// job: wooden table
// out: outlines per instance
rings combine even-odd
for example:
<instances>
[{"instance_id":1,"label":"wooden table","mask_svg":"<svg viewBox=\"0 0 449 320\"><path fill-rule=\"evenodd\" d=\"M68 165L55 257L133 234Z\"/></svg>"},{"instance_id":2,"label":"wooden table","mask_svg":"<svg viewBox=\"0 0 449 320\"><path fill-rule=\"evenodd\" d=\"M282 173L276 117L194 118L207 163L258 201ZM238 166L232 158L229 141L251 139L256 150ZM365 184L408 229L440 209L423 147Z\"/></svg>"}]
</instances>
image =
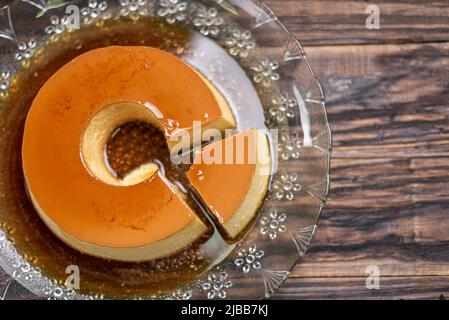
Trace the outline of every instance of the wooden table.
<instances>
[{"instance_id":1,"label":"wooden table","mask_svg":"<svg viewBox=\"0 0 449 320\"><path fill-rule=\"evenodd\" d=\"M333 132L334 144L330 197L319 224L318 232L309 252L293 271L291 277L274 297L280 299L327 298L422 298L437 299L449 296L449 40L449 0L384 0L380 1L346 0L265 0L303 44L314 68L325 89L329 119ZM370 4L376 4L380 7L381 30L367 30L365 9ZM366 290L366 267L376 265L380 271L380 290ZM6 276L0 273L0 281Z\"/></svg>"},{"instance_id":2,"label":"wooden table","mask_svg":"<svg viewBox=\"0 0 449 320\"><path fill-rule=\"evenodd\" d=\"M320 221L316 237L307 255L298 263L291 277L274 297L283 299L315 298L320 299L382 298L395 299L421 298L436 299L449 298L449 1L410 0L406 1L386 0L380 1L342 0L265 0L302 43L325 90L329 120L333 132L334 148L332 160L330 196ZM365 9L370 4L377 4L380 10L380 30L367 30ZM380 271L380 290L366 290L366 267L376 264Z\"/></svg>"}]
</instances>

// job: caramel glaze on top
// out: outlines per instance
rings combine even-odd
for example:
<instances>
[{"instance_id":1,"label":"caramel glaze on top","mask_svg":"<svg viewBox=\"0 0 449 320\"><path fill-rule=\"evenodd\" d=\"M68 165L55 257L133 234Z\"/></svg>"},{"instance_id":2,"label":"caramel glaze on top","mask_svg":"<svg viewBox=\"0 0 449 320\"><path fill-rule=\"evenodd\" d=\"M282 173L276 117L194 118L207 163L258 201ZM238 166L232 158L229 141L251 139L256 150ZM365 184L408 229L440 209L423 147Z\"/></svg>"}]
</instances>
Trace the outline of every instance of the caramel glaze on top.
<instances>
[{"instance_id":1,"label":"caramel glaze on top","mask_svg":"<svg viewBox=\"0 0 449 320\"><path fill-rule=\"evenodd\" d=\"M168 134L173 129L190 127L194 120L206 123L222 116L218 104L209 88L196 72L177 58L165 52L150 47L108 47L87 52L64 66L47 81L34 100L26 121L22 151L23 166L28 188L47 216L65 232L90 243L118 248L138 246L157 241L177 232L194 220L193 212L174 193L171 186L164 181L158 173L141 183L127 187L109 185L93 177L85 167L80 154L80 141L86 125L93 115L104 107L121 101L134 102L145 105L153 110L161 120Z\"/></svg>"}]
</instances>

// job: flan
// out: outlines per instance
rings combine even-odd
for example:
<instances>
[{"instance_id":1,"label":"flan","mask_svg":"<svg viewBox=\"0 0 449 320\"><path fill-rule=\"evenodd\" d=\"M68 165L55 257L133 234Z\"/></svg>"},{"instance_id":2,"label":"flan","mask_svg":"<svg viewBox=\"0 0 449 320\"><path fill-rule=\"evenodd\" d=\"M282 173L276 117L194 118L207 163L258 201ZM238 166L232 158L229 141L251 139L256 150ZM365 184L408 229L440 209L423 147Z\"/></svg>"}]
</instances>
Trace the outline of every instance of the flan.
<instances>
[{"instance_id":1,"label":"flan","mask_svg":"<svg viewBox=\"0 0 449 320\"><path fill-rule=\"evenodd\" d=\"M196 153L194 162L188 172L188 178L190 182L216 219L223 228L229 238L235 238L250 224L263 202L268 186L271 169L271 161L267 136L262 132L255 129L251 129L210 144Z\"/></svg>"},{"instance_id":2,"label":"flan","mask_svg":"<svg viewBox=\"0 0 449 320\"><path fill-rule=\"evenodd\" d=\"M127 122L141 120L154 124L165 134L170 148L175 143L174 136L182 132L191 133L193 121L200 121L203 130L210 128L222 130L236 126L231 110L217 89L195 70L171 54L154 48L144 47L107 47L84 53L61 68L44 84L35 98L26 119L22 150L23 168L27 187L32 201L42 219L57 236L69 245L82 252L103 258L124 261L144 261L163 257L177 252L200 238L208 228L184 201L182 196L154 164L147 164L135 170L122 180L117 179L105 165L104 150L107 139L115 128Z\"/></svg>"}]
</instances>

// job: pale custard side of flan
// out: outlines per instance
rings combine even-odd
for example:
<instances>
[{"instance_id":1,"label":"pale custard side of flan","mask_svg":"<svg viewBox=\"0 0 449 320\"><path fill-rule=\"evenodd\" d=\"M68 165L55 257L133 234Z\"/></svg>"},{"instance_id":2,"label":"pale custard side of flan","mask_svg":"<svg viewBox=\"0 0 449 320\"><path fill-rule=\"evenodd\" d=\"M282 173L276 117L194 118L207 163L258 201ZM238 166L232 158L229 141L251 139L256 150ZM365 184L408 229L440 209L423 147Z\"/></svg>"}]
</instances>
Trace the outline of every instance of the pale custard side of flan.
<instances>
[{"instance_id":1,"label":"pale custard side of flan","mask_svg":"<svg viewBox=\"0 0 449 320\"><path fill-rule=\"evenodd\" d=\"M224 226L230 236L231 237L235 237L243 230L247 228L250 222L254 219L257 212L262 206L267 192L270 178L271 168L271 161L267 136L261 132L257 132L257 162L253 178L249 187L245 198L241 203L237 210L227 222L225 222Z\"/></svg>"}]
</instances>

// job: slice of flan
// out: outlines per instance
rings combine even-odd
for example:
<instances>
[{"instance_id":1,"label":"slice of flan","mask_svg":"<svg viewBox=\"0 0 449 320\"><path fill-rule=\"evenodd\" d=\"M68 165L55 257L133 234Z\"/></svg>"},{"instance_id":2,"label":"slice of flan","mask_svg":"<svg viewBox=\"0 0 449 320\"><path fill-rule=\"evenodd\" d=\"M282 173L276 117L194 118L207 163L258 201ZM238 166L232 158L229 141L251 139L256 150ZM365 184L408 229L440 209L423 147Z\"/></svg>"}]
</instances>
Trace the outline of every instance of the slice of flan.
<instances>
[{"instance_id":1,"label":"slice of flan","mask_svg":"<svg viewBox=\"0 0 449 320\"><path fill-rule=\"evenodd\" d=\"M268 140L266 135L260 131L251 129L244 132L231 136L207 146L197 153L193 164L188 171L188 178L190 182L216 219L222 226L230 238L234 238L247 228L248 224L252 221L263 202L269 183L271 168L271 163Z\"/></svg>"}]
</instances>

